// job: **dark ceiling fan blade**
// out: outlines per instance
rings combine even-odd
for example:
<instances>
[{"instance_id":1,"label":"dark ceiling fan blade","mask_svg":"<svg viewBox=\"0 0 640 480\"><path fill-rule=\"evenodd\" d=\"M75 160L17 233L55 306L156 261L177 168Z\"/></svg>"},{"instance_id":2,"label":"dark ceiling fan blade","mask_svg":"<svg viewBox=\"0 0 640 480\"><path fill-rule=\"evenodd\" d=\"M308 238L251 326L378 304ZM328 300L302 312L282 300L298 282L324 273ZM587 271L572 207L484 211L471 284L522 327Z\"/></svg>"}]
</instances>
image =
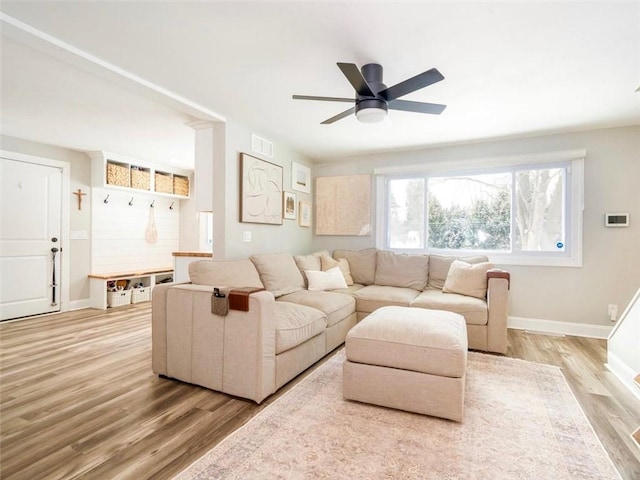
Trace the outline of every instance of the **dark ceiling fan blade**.
<instances>
[{"instance_id":1,"label":"dark ceiling fan blade","mask_svg":"<svg viewBox=\"0 0 640 480\"><path fill-rule=\"evenodd\" d=\"M355 113L355 106L343 112L320 123L323 124L329 124L333 123L354 113Z\"/></svg>"},{"instance_id":2,"label":"dark ceiling fan blade","mask_svg":"<svg viewBox=\"0 0 640 480\"><path fill-rule=\"evenodd\" d=\"M292 97L293 99L304 100L330 101L335 102L341 102L354 103L356 99L352 98L332 97L311 96L299 95L293 95Z\"/></svg>"},{"instance_id":3,"label":"dark ceiling fan blade","mask_svg":"<svg viewBox=\"0 0 640 480\"><path fill-rule=\"evenodd\" d=\"M442 113L446 107L446 105L430 103L417 102L413 101L397 100L392 100L387 103L389 109L413 112L421 113L434 114L438 115Z\"/></svg>"},{"instance_id":4,"label":"dark ceiling fan blade","mask_svg":"<svg viewBox=\"0 0 640 480\"><path fill-rule=\"evenodd\" d=\"M435 67L429 70L415 76L379 92L378 95L388 101L390 101L440 81L444 79L444 77Z\"/></svg>"},{"instance_id":5,"label":"dark ceiling fan blade","mask_svg":"<svg viewBox=\"0 0 640 480\"><path fill-rule=\"evenodd\" d=\"M338 62L337 64L340 69L349 81L359 95L364 96L368 96L372 97L375 96L358 68L355 64L349 63L342 63Z\"/></svg>"}]
</instances>

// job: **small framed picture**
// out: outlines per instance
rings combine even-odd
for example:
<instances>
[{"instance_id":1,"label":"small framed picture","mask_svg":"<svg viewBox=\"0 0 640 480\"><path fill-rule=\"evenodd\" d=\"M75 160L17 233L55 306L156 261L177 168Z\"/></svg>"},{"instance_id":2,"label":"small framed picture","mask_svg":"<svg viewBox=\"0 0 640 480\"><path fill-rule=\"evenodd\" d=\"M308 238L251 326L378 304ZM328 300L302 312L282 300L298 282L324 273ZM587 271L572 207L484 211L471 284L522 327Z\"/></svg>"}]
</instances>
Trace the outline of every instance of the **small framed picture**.
<instances>
[{"instance_id":1,"label":"small framed picture","mask_svg":"<svg viewBox=\"0 0 640 480\"><path fill-rule=\"evenodd\" d=\"M311 173L310 168L304 165L292 162L292 169L291 173L292 189L298 191L305 193L310 193Z\"/></svg>"},{"instance_id":2,"label":"small framed picture","mask_svg":"<svg viewBox=\"0 0 640 480\"><path fill-rule=\"evenodd\" d=\"M310 227L311 221L311 205L304 202L300 202L299 207L300 214L299 217L299 225L303 227Z\"/></svg>"},{"instance_id":3,"label":"small framed picture","mask_svg":"<svg viewBox=\"0 0 640 480\"><path fill-rule=\"evenodd\" d=\"M290 219L295 220L297 217L297 209L296 194L291 192L283 191L283 219Z\"/></svg>"}]
</instances>

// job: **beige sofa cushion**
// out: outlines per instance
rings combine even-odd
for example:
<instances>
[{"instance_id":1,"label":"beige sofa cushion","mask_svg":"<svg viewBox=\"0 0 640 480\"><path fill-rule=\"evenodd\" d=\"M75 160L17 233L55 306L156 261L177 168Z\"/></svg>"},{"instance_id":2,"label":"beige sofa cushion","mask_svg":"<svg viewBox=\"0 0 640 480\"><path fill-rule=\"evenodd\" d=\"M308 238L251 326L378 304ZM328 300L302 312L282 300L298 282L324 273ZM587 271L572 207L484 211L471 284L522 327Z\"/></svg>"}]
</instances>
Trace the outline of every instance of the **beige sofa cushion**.
<instances>
[{"instance_id":1,"label":"beige sofa cushion","mask_svg":"<svg viewBox=\"0 0 640 480\"><path fill-rule=\"evenodd\" d=\"M321 265L320 256L313 254L307 255L297 255L293 257L299 270L303 272L306 270L321 270Z\"/></svg>"},{"instance_id":2,"label":"beige sofa cushion","mask_svg":"<svg viewBox=\"0 0 640 480\"><path fill-rule=\"evenodd\" d=\"M443 288L443 292L448 293L454 293L471 296L482 299L486 298L487 290L487 271L493 267L492 263L486 262L475 264L470 264L461 260L457 260L452 263Z\"/></svg>"},{"instance_id":3,"label":"beige sofa cushion","mask_svg":"<svg viewBox=\"0 0 640 480\"><path fill-rule=\"evenodd\" d=\"M370 313L377 309L388 305L395 306L409 306L412 300L417 297L420 292L416 290L408 288L373 285L369 285L354 292L353 295L356 300L356 306L357 312Z\"/></svg>"},{"instance_id":4,"label":"beige sofa cushion","mask_svg":"<svg viewBox=\"0 0 640 480\"><path fill-rule=\"evenodd\" d=\"M444 286L451 264L456 260L462 260L470 264L475 264L489 261L487 257L483 255L460 257L453 257L434 255L430 255L429 262L429 274L427 287L441 290Z\"/></svg>"},{"instance_id":5,"label":"beige sofa cushion","mask_svg":"<svg viewBox=\"0 0 640 480\"><path fill-rule=\"evenodd\" d=\"M291 303L281 302L276 302L275 306L276 324L276 354L279 354L305 342L309 339L323 332L327 326L326 315L322 312L316 309Z\"/></svg>"},{"instance_id":6,"label":"beige sofa cushion","mask_svg":"<svg viewBox=\"0 0 640 480\"><path fill-rule=\"evenodd\" d=\"M289 302L314 308L323 312L327 317L327 326L330 327L336 324L355 312L356 300L349 295L331 292L302 290L278 298L276 303L285 302Z\"/></svg>"},{"instance_id":7,"label":"beige sofa cushion","mask_svg":"<svg viewBox=\"0 0 640 480\"><path fill-rule=\"evenodd\" d=\"M297 266L292 255L285 253L271 254L254 255L250 257L258 272L261 280L265 288L271 292L277 297L300 290L305 288L304 280L300 271Z\"/></svg>"},{"instance_id":8,"label":"beige sofa cushion","mask_svg":"<svg viewBox=\"0 0 640 480\"><path fill-rule=\"evenodd\" d=\"M361 321L348 332L346 339L346 356L349 361L363 364L384 366L402 370L407 370L441 376L459 378L465 376L467 363L467 334L465 321L460 315L450 312L425 310L390 306L379 309Z\"/></svg>"},{"instance_id":9,"label":"beige sofa cushion","mask_svg":"<svg viewBox=\"0 0 640 480\"><path fill-rule=\"evenodd\" d=\"M372 248L356 251L346 250L334 250L333 255L334 259L344 258L348 261L350 272L352 276L353 282L365 285L371 285L375 283L375 277L377 250Z\"/></svg>"},{"instance_id":10,"label":"beige sofa cushion","mask_svg":"<svg viewBox=\"0 0 640 480\"><path fill-rule=\"evenodd\" d=\"M225 261L203 260L195 261L190 263L188 269L191 282L196 285L224 286L231 287L259 287L264 288L259 275L253 263L249 259L234 261Z\"/></svg>"},{"instance_id":11,"label":"beige sofa cushion","mask_svg":"<svg viewBox=\"0 0 640 480\"><path fill-rule=\"evenodd\" d=\"M444 310L454 312L464 316L467 325L487 325L488 319L488 309L486 301L477 298L464 295L444 293L440 290L434 289L427 289L419 294L416 298L411 301L409 306L437 310Z\"/></svg>"},{"instance_id":12,"label":"beige sofa cushion","mask_svg":"<svg viewBox=\"0 0 640 480\"><path fill-rule=\"evenodd\" d=\"M378 251L375 275L375 285L390 286L410 288L421 291L425 289L427 284L429 257L428 255L417 255L399 254L389 251Z\"/></svg>"},{"instance_id":13,"label":"beige sofa cushion","mask_svg":"<svg viewBox=\"0 0 640 480\"><path fill-rule=\"evenodd\" d=\"M330 253L325 250L306 255L295 255L294 260L298 268L302 274L305 281L305 286L307 286L307 281L306 276L304 273L305 270L313 270L315 271L322 270L321 265L320 258L323 256L330 256Z\"/></svg>"}]
</instances>

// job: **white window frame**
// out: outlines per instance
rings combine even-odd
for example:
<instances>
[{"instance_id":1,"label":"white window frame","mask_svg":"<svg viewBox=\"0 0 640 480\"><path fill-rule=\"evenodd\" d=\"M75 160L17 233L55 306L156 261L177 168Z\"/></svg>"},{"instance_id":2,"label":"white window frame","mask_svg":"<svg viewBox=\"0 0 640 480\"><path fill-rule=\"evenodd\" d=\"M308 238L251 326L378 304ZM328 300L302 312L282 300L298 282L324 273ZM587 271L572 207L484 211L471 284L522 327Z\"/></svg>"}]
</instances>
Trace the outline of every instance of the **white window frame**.
<instances>
[{"instance_id":1,"label":"white window frame","mask_svg":"<svg viewBox=\"0 0 640 480\"><path fill-rule=\"evenodd\" d=\"M582 242L584 199L584 160L586 156L586 149L579 149L530 155L485 158L458 162L441 162L418 165L378 168L373 171L376 176L376 248L403 252L415 252L419 250L390 249L387 244L387 180L394 177L425 176L449 176L474 175L504 171L515 171L525 169L566 167L567 174L565 188L566 201L565 242L566 247L564 252L525 252L521 251L507 252L442 249L419 249L423 253L446 255L465 255L486 254L493 263L503 265L516 265L578 267L582 267Z\"/></svg>"}]
</instances>

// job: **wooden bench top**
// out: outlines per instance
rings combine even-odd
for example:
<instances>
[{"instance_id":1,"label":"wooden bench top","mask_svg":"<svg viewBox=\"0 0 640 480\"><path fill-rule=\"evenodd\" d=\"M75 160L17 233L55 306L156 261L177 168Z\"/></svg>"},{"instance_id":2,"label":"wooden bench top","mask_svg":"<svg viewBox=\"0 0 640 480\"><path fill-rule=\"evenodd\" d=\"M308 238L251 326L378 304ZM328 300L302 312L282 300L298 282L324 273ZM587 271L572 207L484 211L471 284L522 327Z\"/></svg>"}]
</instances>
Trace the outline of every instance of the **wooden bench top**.
<instances>
[{"instance_id":1,"label":"wooden bench top","mask_svg":"<svg viewBox=\"0 0 640 480\"><path fill-rule=\"evenodd\" d=\"M212 258L213 256L212 252L196 251L179 251L175 252L171 252L174 257L195 257Z\"/></svg>"},{"instance_id":2,"label":"wooden bench top","mask_svg":"<svg viewBox=\"0 0 640 480\"><path fill-rule=\"evenodd\" d=\"M88 277L93 278L105 280L125 278L132 277L138 277L153 274L173 273L174 270L173 267L167 267L165 268L160 268L143 270L122 272L109 273L97 274L89 274Z\"/></svg>"}]
</instances>

